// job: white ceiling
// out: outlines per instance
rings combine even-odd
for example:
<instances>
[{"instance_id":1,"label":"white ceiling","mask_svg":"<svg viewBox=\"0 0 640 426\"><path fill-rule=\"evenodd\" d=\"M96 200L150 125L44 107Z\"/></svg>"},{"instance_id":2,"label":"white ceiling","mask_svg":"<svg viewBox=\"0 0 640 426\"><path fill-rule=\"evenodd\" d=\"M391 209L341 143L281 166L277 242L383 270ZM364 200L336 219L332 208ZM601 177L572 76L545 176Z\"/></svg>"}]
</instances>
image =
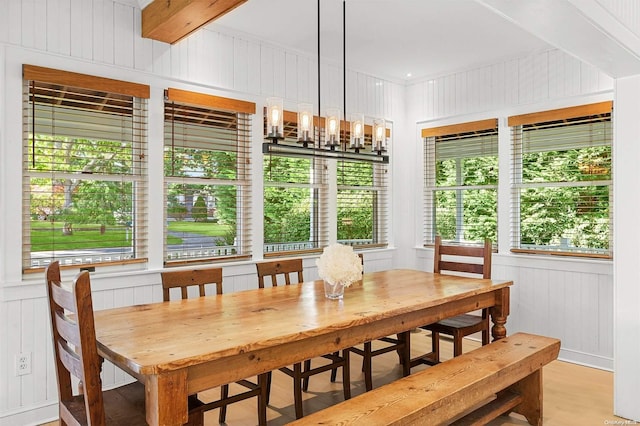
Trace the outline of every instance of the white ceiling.
<instances>
[{"instance_id":1,"label":"white ceiling","mask_svg":"<svg viewBox=\"0 0 640 426\"><path fill-rule=\"evenodd\" d=\"M489 8L473 0L346 0L346 22L347 68L396 81L408 81L441 75L547 49L551 46ZM208 26L213 29L261 40L315 57L317 53L317 0L249 0ZM343 39L342 0L321 0L321 61L342 66L342 47Z\"/></svg>"}]
</instances>

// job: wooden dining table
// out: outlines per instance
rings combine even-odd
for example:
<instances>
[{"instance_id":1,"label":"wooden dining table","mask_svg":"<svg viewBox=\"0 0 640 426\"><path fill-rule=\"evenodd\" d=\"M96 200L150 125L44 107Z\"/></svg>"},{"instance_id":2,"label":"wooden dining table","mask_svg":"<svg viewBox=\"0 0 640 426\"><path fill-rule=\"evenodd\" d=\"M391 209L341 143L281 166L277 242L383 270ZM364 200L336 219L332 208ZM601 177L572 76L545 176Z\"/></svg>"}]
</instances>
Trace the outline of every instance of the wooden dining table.
<instances>
[{"instance_id":1,"label":"wooden dining table","mask_svg":"<svg viewBox=\"0 0 640 426\"><path fill-rule=\"evenodd\" d=\"M293 285L251 290L196 298L95 311L96 338L100 355L145 384L147 422L151 425L182 425L188 418L187 396L201 391L385 336L402 332L455 315L489 307L493 323L492 334L494 340L506 337L505 323L509 312L509 291L512 281L470 278L403 269L364 273L363 279L347 288L341 301L325 298L322 279Z\"/></svg>"}]
</instances>

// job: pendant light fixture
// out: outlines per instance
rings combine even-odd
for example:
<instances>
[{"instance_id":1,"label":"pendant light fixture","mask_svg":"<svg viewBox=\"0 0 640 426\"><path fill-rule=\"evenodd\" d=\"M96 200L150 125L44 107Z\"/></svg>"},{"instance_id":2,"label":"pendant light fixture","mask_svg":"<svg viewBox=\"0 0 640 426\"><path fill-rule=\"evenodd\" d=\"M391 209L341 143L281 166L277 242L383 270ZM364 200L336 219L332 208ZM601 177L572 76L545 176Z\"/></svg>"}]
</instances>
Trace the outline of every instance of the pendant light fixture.
<instances>
[{"instance_id":1,"label":"pendant light fixture","mask_svg":"<svg viewBox=\"0 0 640 426\"><path fill-rule=\"evenodd\" d=\"M317 140L313 140L316 135L315 127L321 128L321 119L317 120L317 125L313 112L313 105L308 103L299 104L297 116L297 145L284 143L284 117L283 102L281 98L267 98L267 141L263 143L263 152L295 157L315 157L362 161L383 164L389 164L389 156L387 152L387 131L384 119L373 119L372 146L371 151L365 150L365 122L363 114L355 113L351 115L351 120L347 122L346 95L346 0L343 0L343 80L344 120L341 120L341 113L339 108L326 108L326 114L324 118L324 138L319 137L322 132L317 132ZM320 21L320 0L317 0L317 21L318 109L319 117L321 110ZM347 140L346 133L348 124L351 137Z\"/></svg>"}]
</instances>

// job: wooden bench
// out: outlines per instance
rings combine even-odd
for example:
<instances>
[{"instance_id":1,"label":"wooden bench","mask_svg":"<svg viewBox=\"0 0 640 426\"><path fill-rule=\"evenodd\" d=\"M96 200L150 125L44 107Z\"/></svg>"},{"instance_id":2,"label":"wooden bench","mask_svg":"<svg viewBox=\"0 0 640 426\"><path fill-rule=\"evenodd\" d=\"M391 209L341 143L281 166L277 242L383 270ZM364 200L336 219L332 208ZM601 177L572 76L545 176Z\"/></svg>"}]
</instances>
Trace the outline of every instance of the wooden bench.
<instances>
[{"instance_id":1,"label":"wooden bench","mask_svg":"<svg viewBox=\"0 0 640 426\"><path fill-rule=\"evenodd\" d=\"M482 425L501 415L512 411L523 415L531 425L542 425L542 367L558 357L560 340L526 333L517 333L406 377L400 379L295 421L292 425L450 425Z\"/></svg>"}]
</instances>

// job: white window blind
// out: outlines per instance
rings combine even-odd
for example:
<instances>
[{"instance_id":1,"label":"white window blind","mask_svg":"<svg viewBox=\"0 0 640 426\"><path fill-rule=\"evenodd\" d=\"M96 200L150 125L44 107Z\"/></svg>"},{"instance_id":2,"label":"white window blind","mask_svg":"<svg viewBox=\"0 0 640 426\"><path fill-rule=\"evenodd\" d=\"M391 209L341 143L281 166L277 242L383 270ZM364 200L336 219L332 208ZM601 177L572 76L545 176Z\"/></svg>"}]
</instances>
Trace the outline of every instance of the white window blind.
<instances>
[{"instance_id":1,"label":"white window blind","mask_svg":"<svg viewBox=\"0 0 640 426\"><path fill-rule=\"evenodd\" d=\"M388 243L388 166L361 161L337 161L337 239L340 243L362 248L371 247L385 247ZM370 126L365 126L365 145L369 148L372 138ZM345 134L345 140L350 140L350 133L348 130Z\"/></svg>"},{"instance_id":2,"label":"white window blind","mask_svg":"<svg viewBox=\"0 0 640 426\"><path fill-rule=\"evenodd\" d=\"M264 257L318 251L328 244L327 191L327 171L325 160L312 157L298 158L273 154L265 154L263 163L264 191ZM297 136L297 117L295 113L284 111L284 143L296 144ZM318 126L316 126L315 140L318 140Z\"/></svg>"},{"instance_id":3,"label":"white window blind","mask_svg":"<svg viewBox=\"0 0 640 426\"><path fill-rule=\"evenodd\" d=\"M611 149L612 135L611 118L612 102L601 103L509 118L514 148L512 162L513 197L512 204L513 251L596 257L610 257L612 253L612 164Z\"/></svg>"},{"instance_id":4,"label":"white window blind","mask_svg":"<svg viewBox=\"0 0 640 426\"><path fill-rule=\"evenodd\" d=\"M251 183L250 165L251 151L251 118L256 106L251 103L173 89L166 91L165 114L165 166L166 198L165 261L172 264L216 259L247 258L251 253L251 229L250 225Z\"/></svg>"},{"instance_id":5,"label":"white window blind","mask_svg":"<svg viewBox=\"0 0 640 426\"><path fill-rule=\"evenodd\" d=\"M28 65L24 65L23 118L24 129L23 184L23 271L37 272L56 259L63 265L96 265L147 261L147 164L146 160L147 140L147 99L150 91L147 86Z\"/></svg>"},{"instance_id":6,"label":"white window blind","mask_svg":"<svg viewBox=\"0 0 640 426\"><path fill-rule=\"evenodd\" d=\"M495 243L497 239L497 195L498 173L498 144L497 123L495 119L424 129L422 135L425 141L425 191L424 195L425 215L425 245L433 244L436 235L440 235L444 241L460 243L481 242L488 238Z\"/></svg>"}]
</instances>

